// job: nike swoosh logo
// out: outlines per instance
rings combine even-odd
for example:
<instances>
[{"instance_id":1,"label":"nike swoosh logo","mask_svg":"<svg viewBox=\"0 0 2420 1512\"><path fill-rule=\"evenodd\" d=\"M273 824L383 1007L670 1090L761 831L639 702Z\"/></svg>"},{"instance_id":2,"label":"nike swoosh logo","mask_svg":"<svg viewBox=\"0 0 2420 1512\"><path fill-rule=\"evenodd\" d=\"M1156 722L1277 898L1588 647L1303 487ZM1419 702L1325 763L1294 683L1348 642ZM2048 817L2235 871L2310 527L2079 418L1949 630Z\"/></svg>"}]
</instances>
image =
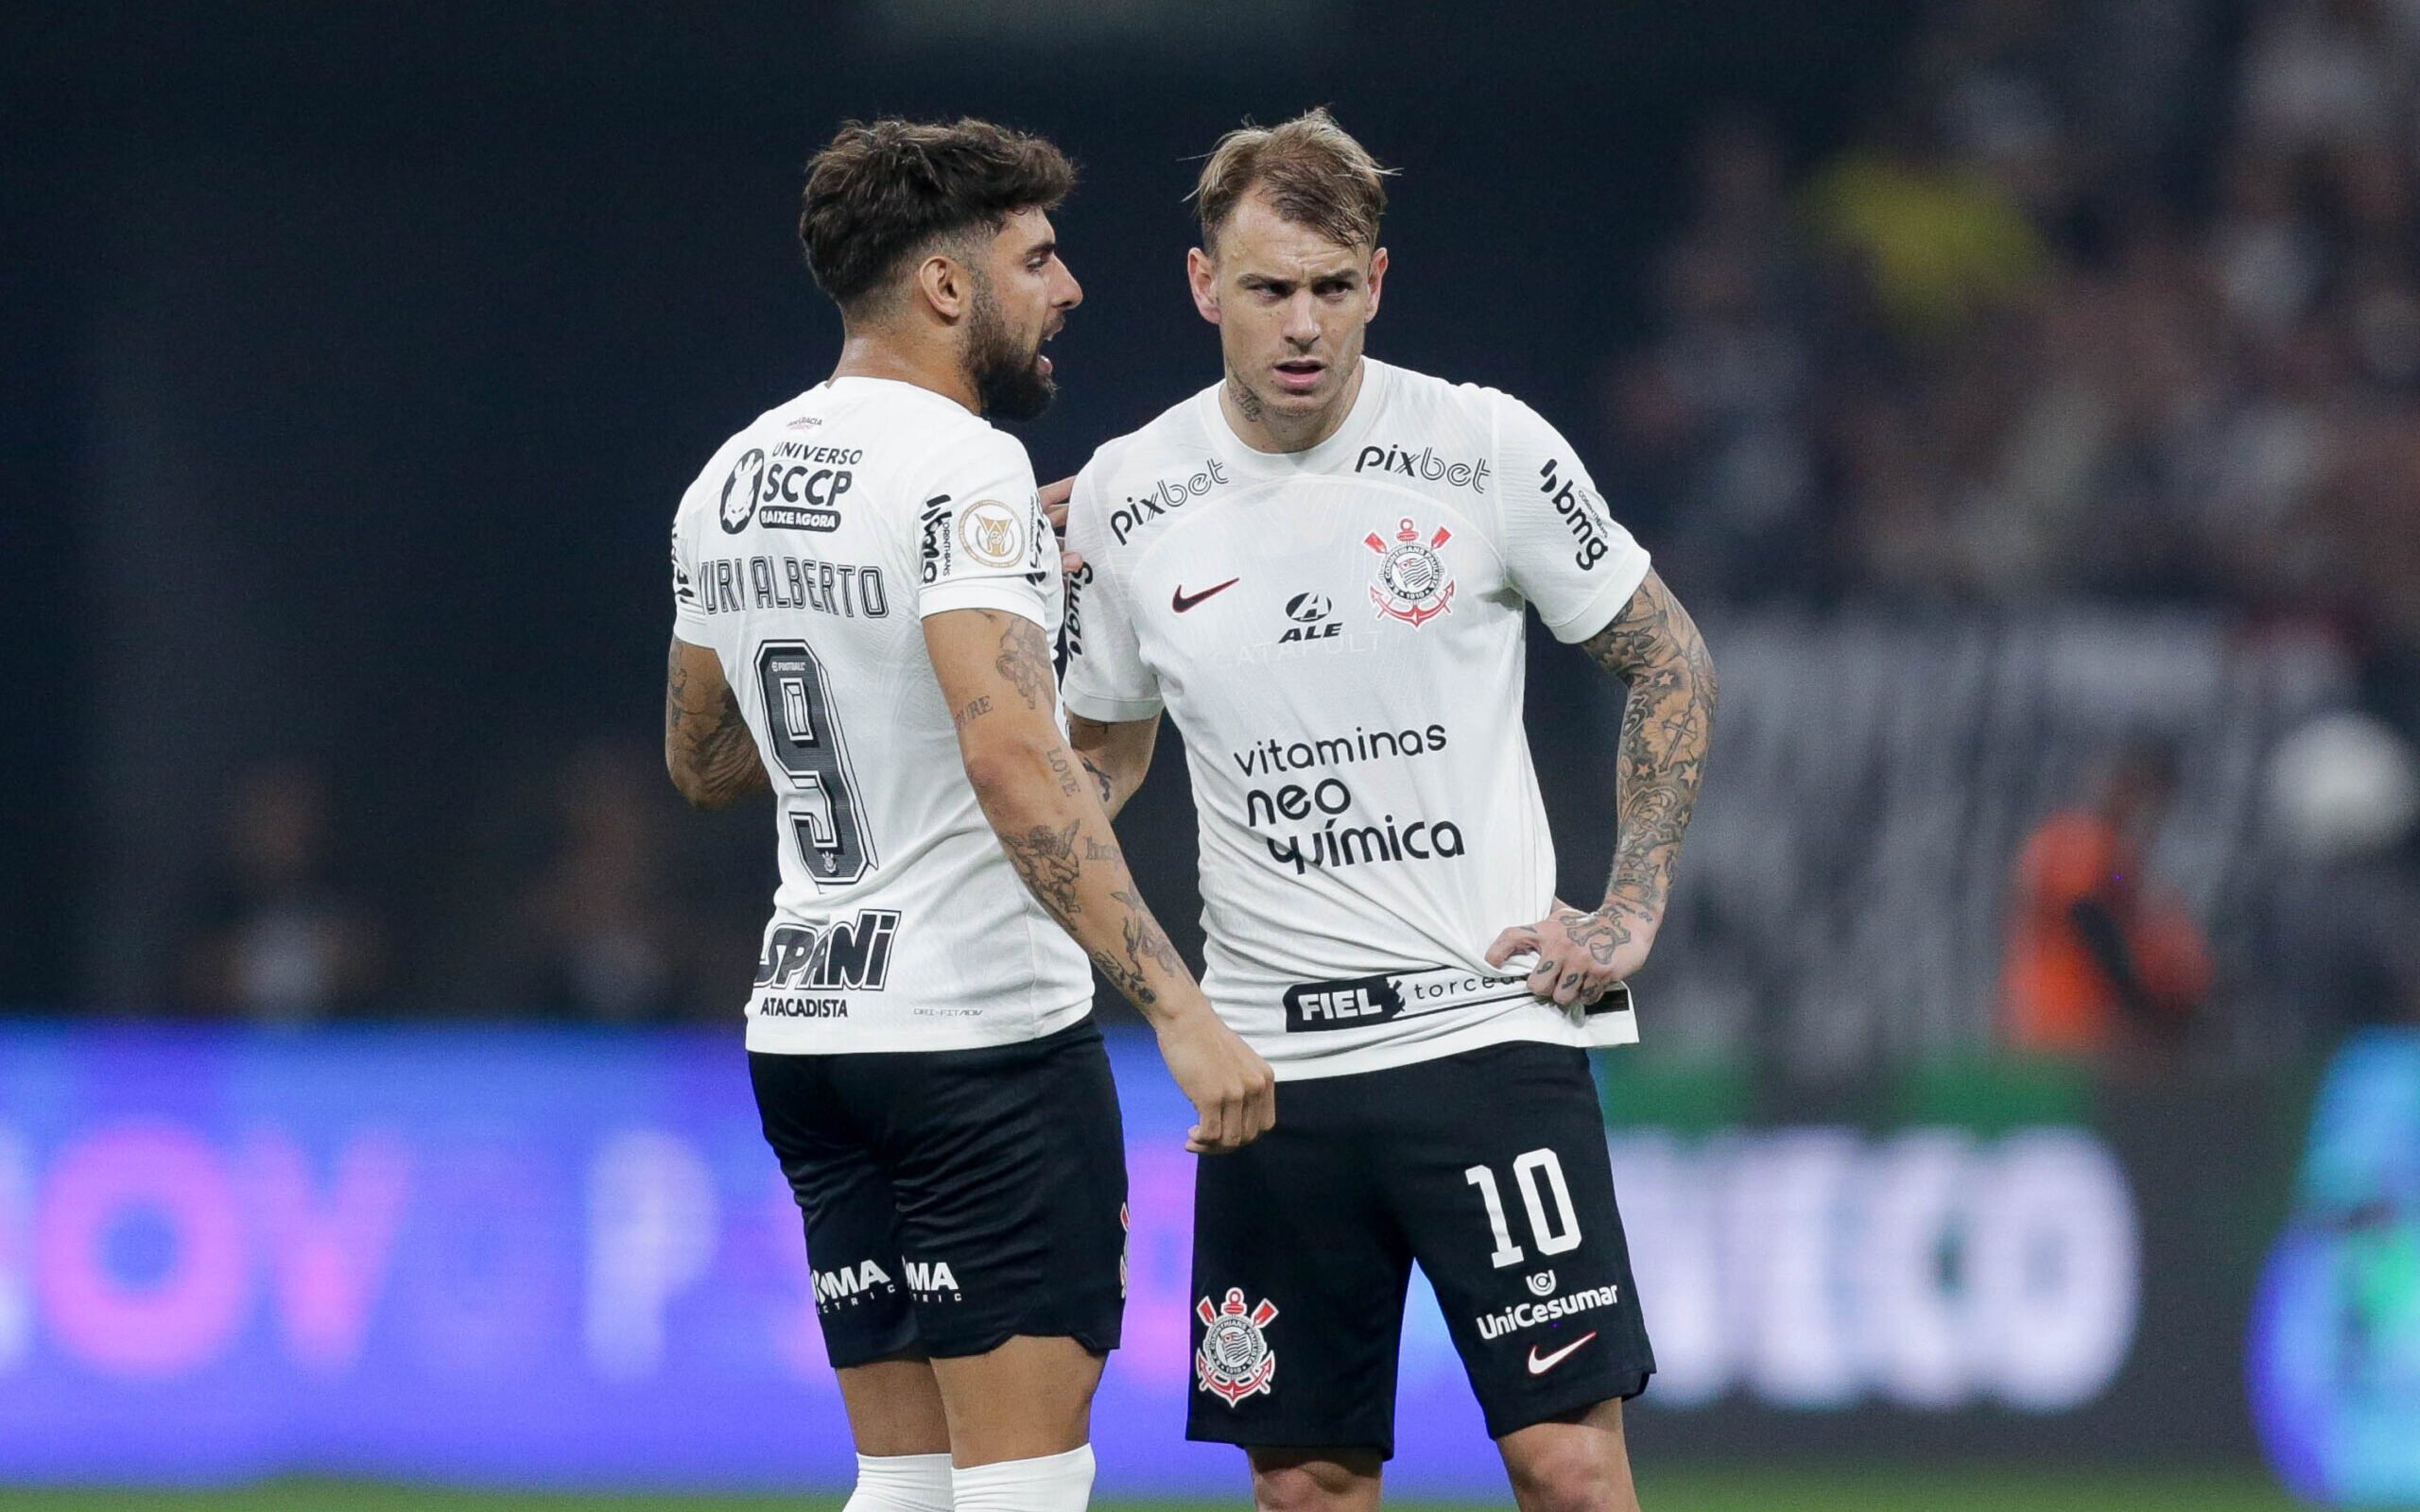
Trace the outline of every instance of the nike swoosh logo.
<instances>
[{"instance_id":1,"label":"nike swoosh logo","mask_svg":"<svg viewBox=\"0 0 2420 1512\"><path fill-rule=\"evenodd\" d=\"M1527 1362L1528 1370L1533 1376L1543 1375L1599 1335L1595 1330L1581 1338L1543 1357L1539 1355L1534 1345L1530 1347Z\"/></svg>"},{"instance_id":2,"label":"nike swoosh logo","mask_svg":"<svg viewBox=\"0 0 2420 1512\"><path fill-rule=\"evenodd\" d=\"M1186 595L1180 585L1173 592L1171 603L1174 612L1184 612L1236 583L1240 578L1231 578L1226 581L1194 594Z\"/></svg>"}]
</instances>

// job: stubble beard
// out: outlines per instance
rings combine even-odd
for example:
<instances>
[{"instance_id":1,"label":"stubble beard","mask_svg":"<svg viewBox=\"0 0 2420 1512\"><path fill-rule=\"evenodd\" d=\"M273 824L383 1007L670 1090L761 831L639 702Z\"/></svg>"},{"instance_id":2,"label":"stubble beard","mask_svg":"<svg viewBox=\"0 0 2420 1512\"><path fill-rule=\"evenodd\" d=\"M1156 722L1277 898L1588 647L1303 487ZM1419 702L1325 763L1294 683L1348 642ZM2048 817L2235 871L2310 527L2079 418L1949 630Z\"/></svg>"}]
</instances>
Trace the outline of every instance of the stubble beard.
<instances>
[{"instance_id":1,"label":"stubble beard","mask_svg":"<svg viewBox=\"0 0 2420 1512\"><path fill-rule=\"evenodd\" d=\"M1027 345L1011 333L988 284L977 284L967 328L964 367L983 415L1014 421L1033 420L1046 411L1055 395L1055 383L1038 369L1039 342Z\"/></svg>"}]
</instances>

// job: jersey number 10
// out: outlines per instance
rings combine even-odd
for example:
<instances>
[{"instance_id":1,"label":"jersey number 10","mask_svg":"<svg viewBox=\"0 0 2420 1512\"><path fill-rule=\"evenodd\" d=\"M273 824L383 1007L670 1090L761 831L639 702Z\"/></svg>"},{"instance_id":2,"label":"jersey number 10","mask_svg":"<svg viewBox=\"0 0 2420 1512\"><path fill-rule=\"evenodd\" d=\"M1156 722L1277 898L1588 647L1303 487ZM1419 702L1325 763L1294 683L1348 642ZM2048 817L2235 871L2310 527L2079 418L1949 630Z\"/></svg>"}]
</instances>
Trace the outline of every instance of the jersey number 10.
<instances>
[{"instance_id":1,"label":"jersey number 10","mask_svg":"<svg viewBox=\"0 0 2420 1512\"><path fill-rule=\"evenodd\" d=\"M1512 1166L1535 1246L1542 1255L1556 1255L1576 1247L1582 1240L1557 1152L1548 1146L1523 1153ZM1466 1182L1479 1189L1485 1207L1495 1246L1490 1258L1492 1267L1501 1268L1522 1263L1526 1255L1513 1240L1495 1174L1485 1165L1473 1165L1464 1172Z\"/></svg>"},{"instance_id":2,"label":"jersey number 10","mask_svg":"<svg viewBox=\"0 0 2420 1512\"><path fill-rule=\"evenodd\" d=\"M857 882L876 861L861 819L847 753L820 663L804 642L774 642L762 646L756 662L765 704L766 729L771 755L791 780L801 809L792 816L792 833L808 874L820 885L840 886Z\"/></svg>"}]
</instances>

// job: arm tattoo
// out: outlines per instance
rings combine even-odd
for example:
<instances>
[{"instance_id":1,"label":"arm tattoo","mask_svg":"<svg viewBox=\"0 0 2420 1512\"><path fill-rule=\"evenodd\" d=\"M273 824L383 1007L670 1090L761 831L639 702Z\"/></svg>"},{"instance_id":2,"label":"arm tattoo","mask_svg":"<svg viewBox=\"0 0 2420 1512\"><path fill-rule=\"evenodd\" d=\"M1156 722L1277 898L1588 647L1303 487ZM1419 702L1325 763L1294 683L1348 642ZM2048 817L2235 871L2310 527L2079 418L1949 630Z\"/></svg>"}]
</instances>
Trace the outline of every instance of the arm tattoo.
<instances>
[{"instance_id":1,"label":"arm tattoo","mask_svg":"<svg viewBox=\"0 0 2420 1512\"><path fill-rule=\"evenodd\" d=\"M1693 621L1652 571L1621 615L1583 645L1589 656L1630 685L1618 746L1618 836L1605 910L1571 931L1601 965L1633 937L1637 926L1660 921L1700 788L1710 744L1718 696L1715 667Z\"/></svg>"},{"instance_id":2,"label":"arm tattoo","mask_svg":"<svg viewBox=\"0 0 2420 1512\"><path fill-rule=\"evenodd\" d=\"M1063 831L1040 825L1017 834L1003 833L999 838L1014 868L1035 896L1064 927L1081 912L1077 888L1081 867L1076 846L1080 820L1070 820Z\"/></svg>"},{"instance_id":3,"label":"arm tattoo","mask_svg":"<svg viewBox=\"0 0 2420 1512\"><path fill-rule=\"evenodd\" d=\"M1014 615L1001 615L1007 621L994 667L1023 699L1028 711L1047 707L1055 698L1055 673L1051 655L1039 625Z\"/></svg>"},{"instance_id":4,"label":"arm tattoo","mask_svg":"<svg viewBox=\"0 0 2420 1512\"><path fill-rule=\"evenodd\" d=\"M721 690L719 704L712 713L692 708L689 680L678 643L668 652L666 713L667 758L673 764L675 780L692 801L705 807L720 807L752 792L769 790L770 784L733 689L726 683Z\"/></svg>"},{"instance_id":5,"label":"arm tattoo","mask_svg":"<svg viewBox=\"0 0 2420 1512\"><path fill-rule=\"evenodd\" d=\"M1112 778L1087 756L1080 754L1078 759L1096 783L1098 798L1106 811L1111 806L1115 794L1115 783Z\"/></svg>"},{"instance_id":6,"label":"arm tattoo","mask_svg":"<svg viewBox=\"0 0 2420 1512\"><path fill-rule=\"evenodd\" d=\"M1046 758L1063 797L1075 798L1082 791L1082 785L1067 754L1058 749L1051 749Z\"/></svg>"},{"instance_id":7,"label":"arm tattoo","mask_svg":"<svg viewBox=\"0 0 2420 1512\"><path fill-rule=\"evenodd\" d=\"M1147 960L1168 979L1184 976L1185 968L1142 899L1134 892L1119 888L1111 894L1125 911L1120 922L1125 958L1117 959L1105 951L1092 952L1092 960L1105 977L1140 1008L1155 1005L1158 996L1148 985Z\"/></svg>"}]
</instances>

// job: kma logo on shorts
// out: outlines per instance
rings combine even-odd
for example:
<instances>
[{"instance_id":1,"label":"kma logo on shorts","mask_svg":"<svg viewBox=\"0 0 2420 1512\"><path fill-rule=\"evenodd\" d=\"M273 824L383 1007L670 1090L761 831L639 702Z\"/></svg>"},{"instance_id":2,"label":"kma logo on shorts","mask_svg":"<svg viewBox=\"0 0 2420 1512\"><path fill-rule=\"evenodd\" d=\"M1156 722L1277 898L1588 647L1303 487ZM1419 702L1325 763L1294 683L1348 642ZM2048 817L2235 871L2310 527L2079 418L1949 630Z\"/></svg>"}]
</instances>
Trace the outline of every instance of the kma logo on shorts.
<instances>
[{"instance_id":1,"label":"kma logo on shorts","mask_svg":"<svg viewBox=\"0 0 2420 1512\"><path fill-rule=\"evenodd\" d=\"M1195 1357L1198 1388L1218 1396L1235 1407L1246 1397L1270 1391L1276 1366L1275 1354L1266 1339L1265 1329L1278 1314L1278 1309L1265 1298L1247 1311L1242 1289L1229 1288L1222 1307L1215 1308L1208 1297L1199 1298L1196 1311L1207 1330Z\"/></svg>"}]
</instances>

